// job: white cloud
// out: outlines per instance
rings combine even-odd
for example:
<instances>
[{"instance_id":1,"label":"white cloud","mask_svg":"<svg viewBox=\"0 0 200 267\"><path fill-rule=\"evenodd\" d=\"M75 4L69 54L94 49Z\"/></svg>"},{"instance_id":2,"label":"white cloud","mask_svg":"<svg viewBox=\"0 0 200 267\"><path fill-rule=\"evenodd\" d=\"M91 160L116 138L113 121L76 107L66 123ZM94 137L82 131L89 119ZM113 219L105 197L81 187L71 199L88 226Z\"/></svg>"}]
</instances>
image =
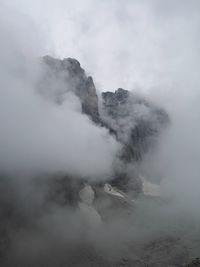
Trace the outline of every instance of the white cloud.
<instances>
[{"instance_id":1,"label":"white cloud","mask_svg":"<svg viewBox=\"0 0 200 267\"><path fill-rule=\"evenodd\" d=\"M81 114L81 109L79 101L73 94L66 94L64 105L57 106L41 98L36 92L36 85L40 76L41 67L37 61L36 57L40 43L40 39L32 31L32 24L21 27L21 23L27 22L23 15L19 17L20 21L15 21L14 17L8 18L4 12L5 17L1 17L1 36L3 40L0 46L0 53L1 63L0 70L1 74L0 81L0 117L1 133L0 142L1 150L0 154L1 160L1 167L12 170L54 171L61 171L95 179L106 179L112 172L112 165L119 146L112 136L111 137L106 129L95 126L86 115Z\"/></svg>"}]
</instances>

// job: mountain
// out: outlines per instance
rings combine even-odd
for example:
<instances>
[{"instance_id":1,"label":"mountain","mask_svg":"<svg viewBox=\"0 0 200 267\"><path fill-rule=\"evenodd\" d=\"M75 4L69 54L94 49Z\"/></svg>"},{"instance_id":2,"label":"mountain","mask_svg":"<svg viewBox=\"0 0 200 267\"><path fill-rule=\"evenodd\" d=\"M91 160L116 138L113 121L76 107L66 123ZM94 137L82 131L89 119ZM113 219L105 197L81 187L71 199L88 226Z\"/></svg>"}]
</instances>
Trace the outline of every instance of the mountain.
<instances>
[{"instance_id":1,"label":"mountain","mask_svg":"<svg viewBox=\"0 0 200 267\"><path fill-rule=\"evenodd\" d=\"M140 267L147 266L155 267L166 266L199 266L199 258L191 260L197 256L190 253L191 249L181 232L175 232L177 223L172 225L175 215L166 213L157 214L168 204L159 196L159 186L146 181L138 172L137 168L146 153L154 147L159 136L169 123L169 118L166 112L138 94L119 88L115 91L98 93L93 80L85 71L76 59L69 58L61 60L48 56L41 58L42 66L42 74L37 89L44 98L55 103L55 105L62 105L65 100L66 93L74 93L80 101L82 113L90 119L91 123L99 127L104 127L121 145L121 150L113 167L113 176L108 181L98 182L92 182L86 177L78 177L68 173L40 173L31 175L24 173L5 174L0 172L0 238L0 262L2 267L71 266L115 267L120 266L129 267L136 266ZM160 231L159 225L166 224L166 231ZM185 235L185 226L183 231Z\"/></svg>"},{"instance_id":2,"label":"mountain","mask_svg":"<svg viewBox=\"0 0 200 267\"><path fill-rule=\"evenodd\" d=\"M98 107L98 99L96 89L93 80L91 76L87 76L85 72L82 68L80 64L76 59L68 58L61 60L48 56L43 57L43 62L44 72L41 80L39 85L39 89L45 96L50 98L59 103L62 103L64 100L64 96L67 92L71 91L80 98L83 113L87 114L95 123L99 123L100 119Z\"/></svg>"},{"instance_id":3,"label":"mountain","mask_svg":"<svg viewBox=\"0 0 200 267\"><path fill-rule=\"evenodd\" d=\"M135 93L120 88L113 92L105 92L98 94L92 77L87 75L85 71L77 60L71 58L59 59L48 56L44 56L42 62L44 71L38 87L40 92L46 97L59 104L63 103L66 92L73 92L80 100L82 108L82 112L88 116L91 120L100 127L106 127L115 138L122 144L122 148L119 154L119 165L114 167L114 175L111 180L111 184L118 187L124 191L130 190L137 194L142 192L142 182L136 170L132 170L130 175L128 168L130 163L136 163L140 161L145 153L154 145L159 134L169 122L169 118L166 112L148 101L143 97Z\"/></svg>"},{"instance_id":4,"label":"mountain","mask_svg":"<svg viewBox=\"0 0 200 267\"><path fill-rule=\"evenodd\" d=\"M92 77L87 75L85 71L76 59L68 58L61 60L48 56L43 57L44 71L42 79L39 86L42 93L59 103L63 103L66 92L72 91L75 95L79 97L82 107L82 112L88 115L92 121L100 125L109 129L111 133L115 135L118 141L124 145L124 151L122 156L125 161L140 160L145 152L147 152L149 147L154 136L156 136L169 121L167 113L162 109L149 102L143 97L121 88L118 89L114 92L104 92L98 97L96 88Z\"/></svg>"},{"instance_id":5,"label":"mountain","mask_svg":"<svg viewBox=\"0 0 200 267\"><path fill-rule=\"evenodd\" d=\"M168 116L164 110L153 105L140 96L126 90L120 88L113 92L106 92L102 93L103 103L103 110L102 115L103 119L109 127L115 134L120 142L124 145L124 149L122 157L127 161L131 161L133 160L137 161L141 160L144 153L148 151L156 136L169 121Z\"/></svg>"}]
</instances>

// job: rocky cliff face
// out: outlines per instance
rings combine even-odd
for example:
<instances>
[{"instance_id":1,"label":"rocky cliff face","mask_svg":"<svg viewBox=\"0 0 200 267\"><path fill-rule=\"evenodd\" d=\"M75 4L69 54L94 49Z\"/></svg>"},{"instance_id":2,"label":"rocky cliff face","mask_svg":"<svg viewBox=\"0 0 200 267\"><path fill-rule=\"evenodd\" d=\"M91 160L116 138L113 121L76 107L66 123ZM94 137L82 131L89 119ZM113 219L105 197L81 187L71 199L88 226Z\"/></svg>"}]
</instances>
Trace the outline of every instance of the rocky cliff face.
<instances>
[{"instance_id":1,"label":"rocky cliff face","mask_svg":"<svg viewBox=\"0 0 200 267\"><path fill-rule=\"evenodd\" d=\"M68 58L61 60L48 56L43 57L44 69L45 69L42 80L40 84L40 91L48 97L59 103L63 103L65 93L71 91L79 97L82 107L82 112L86 114L96 123L108 128L124 146L124 150L121 157L126 161L136 160L140 160L142 156L148 149L154 138L168 121L168 117L165 111L151 104L141 97L121 88L118 89L114 92L103 92L101 96L102 98L102 105L100 106L95 86L91 76L87 76L80 64L76 59Z\"/></svg>"},{"instance_id":2,"label":"rocky cliff face","mask_svg":"<svg viewBox=\"0 0 200 267\"><path fill-rule=\"evenodd\" d=\"M126 161L136 161L141 160L144 153L148 151L148 150L154 142L157 135L168 122L169 120L168 116L165 111L151 104L141 97L121 88L120 88L114 92L108 92L102 93L103 102L101 114L103 120L115 134L118 140L124 145L124 149L122 154L122 158Z\"/></svg>"},{"instance_id":3,"label":"rocky cliff face","mask_svg":"<svg viewBox=\"0 0 200 267\"><path fill-rule=\"evenodd\" d=\"M73 92L80 100L82 112L100 127L106 127L110 132L122 145L122 150L119 156L118 166L115 166L115 174L110 184L88 184L87 178L84 180L66 173L46 174L41 174L37 177L33 177L30 182L31 188L24 184L24 180L17 186L14 181L21 178L21 173L17 174L13 178L6 177L3 173L0 182L0 199L1 203L0 214L0 258L1 266L7 267L14 266L28 266L32 267L39 266L109 266L113 267L120 266L153 266L200 266L199 259L195 259L191 264L185 265L189 260L189 252L191 248L187 249L181 242L181 238L165 236L159 239L156 235L153 240L143 240L143 232L139 241L129 238L125 228L131 226L135 222L136 230L130 227L130 234L138 230L137 226L139 225L139 231L149 227L149 220L157 214L153 212L152 216L143 216L145 210L143 204L145 200L149 205L149 214L153 205L161 203L160 199L143 196L135 201L127 194L123 192L128 188L137 194L142 192L142 181L134 169L129 170L130 165L138 164L143 156L154 144L158 135L170 120L166 112L150 103L142 97L121 88L113 92L102 92L102 100L98 99L96 89L92 78L86 74L77 60L69 58L61 60L47 56L42 59L44 70L38 89L47 98L59 105L63 103L66 92ZM101 249L99 255L94 244L99 243L108 250L108 256L103 254ZM117 257L113 257L113 249L116 245ZM90 237L97 237L94 243L90 241ZM88 225L92 230L92 236L88 230ZM17 187L24 188L22 193ZM156 218L152 218L155 224ZM166 223L168 228L170 223Z\"/></svg>"},{"instance_id":4,"label":"rocky cliff face","mask_svg":"<svg viewBox=\"0 0 200 267\"><path fill-rule=\"evenodd\" d=\"M103 92L99 97L102 99L98 99L97 92L92 77L88 76L80 64L76 59L68 58L62 60L46 56L42 58L44 70L39 87L40 92L52 100L61 105L64 100L66 92L73 92L80 100L82 108L82 112L89 116L92 121L102 127L106 127L110 132L122 145L122 150L119 154L120 168L116 166L114 176L112 181L112 185L117 186L126 192L127 188L138 193L142 191L142 183L138 175L131 170L131 174L134 178L130 176L127 165L132 162L137 162L141 160L143 155L148 151L155 141L156 137L169 120L165 111L152 105L142 97L121 88L118 89L114 92Z\"/></svg>"},{"instance_id":5,"label":"rocky cliff face","mask_svg":"<svg viewBox=\"0 0 200 267\"><path fill-rule=\"evenodd\" d=\"M64 95L68 92L72 92L79 97L82 105L82 109L83 113L87 114L93 121L97 123L99 122L98 99L95 86L92 77L86 75L85 71L81 67L80 63L76 59L68 58L61 60L48 56L43 57L44 69L42 80L39 86L42 93L46 96L59 103L62 103L64 99Z\"/></svg>"}]
</instances>

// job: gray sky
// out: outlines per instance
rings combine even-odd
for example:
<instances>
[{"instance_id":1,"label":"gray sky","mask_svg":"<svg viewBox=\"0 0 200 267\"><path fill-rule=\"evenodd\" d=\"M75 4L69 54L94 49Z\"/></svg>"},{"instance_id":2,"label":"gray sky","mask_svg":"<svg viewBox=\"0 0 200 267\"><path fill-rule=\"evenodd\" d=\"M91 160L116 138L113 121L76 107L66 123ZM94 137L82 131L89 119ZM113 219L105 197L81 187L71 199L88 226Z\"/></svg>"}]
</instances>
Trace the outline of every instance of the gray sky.
<instances>
[{"instance_id":1,"label":"gray sky","mask_svg":"<svg viewBox=\"0 0 200 267\"><path fill-rule=\"evenodd\" d=\"M27 20L33 20L42 40L43 53L49 53L59 57L76 57L82 64L94 77L98 87L101 90L113 90L119 87L124 87L128 89L139 88L146 91L153 87L159 86L168 87L177 82L177 75L188 75L187 71L193 69L198 65L199 57L198 49L200 40L199 35L199 30L200 20L199 16L200 4L198 0L173 0L168 1L154 0L114 0L104 0L100 1L96 0L77 0L73 1L63 0L34 0L14 0L10 2L3 0L5 4L24 14L22 25Z\"/></svg>"}]
</instances>

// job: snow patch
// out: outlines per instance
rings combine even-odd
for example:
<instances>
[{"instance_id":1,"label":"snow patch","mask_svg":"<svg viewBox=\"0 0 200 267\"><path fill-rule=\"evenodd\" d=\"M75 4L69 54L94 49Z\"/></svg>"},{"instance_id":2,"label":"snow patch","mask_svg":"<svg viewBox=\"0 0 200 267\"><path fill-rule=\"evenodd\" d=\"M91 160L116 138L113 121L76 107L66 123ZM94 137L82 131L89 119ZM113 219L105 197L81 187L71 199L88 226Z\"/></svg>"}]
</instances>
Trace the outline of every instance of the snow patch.
<instances>
[{"instance_id":1,"label":"snow patch","mask_svg":"<svg viewBox=\"0 0 200 267\"><path fill-rule=\"evenodd\" d=\"M109 194L124 198L124 196L113 188L111 185L106 183L104 186L104 191Z\"/></svg>"}]
</instances>

